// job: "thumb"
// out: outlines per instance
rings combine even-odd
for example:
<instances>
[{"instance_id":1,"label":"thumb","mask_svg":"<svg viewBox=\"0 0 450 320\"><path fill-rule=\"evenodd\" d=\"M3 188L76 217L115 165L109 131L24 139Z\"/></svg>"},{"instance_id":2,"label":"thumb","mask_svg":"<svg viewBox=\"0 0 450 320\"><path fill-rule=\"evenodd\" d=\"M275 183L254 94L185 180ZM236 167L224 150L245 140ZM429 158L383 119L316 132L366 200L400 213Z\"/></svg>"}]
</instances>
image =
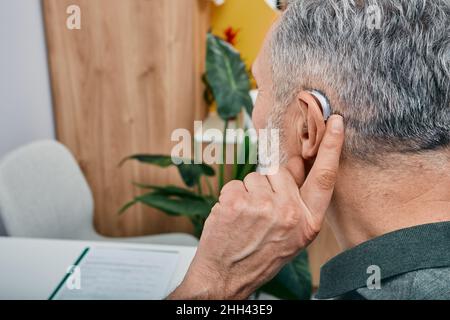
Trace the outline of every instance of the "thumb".
<instances>
[{"instance_id":1,"label":"thumb","mask_svg":"<svg viewBox=\"0 0 450 320\"><path fill-rule=\"evenodd\" d=\"M301 188L301 194L303 199L307 206L313 213L322 217L325 213L329 205L334 189L335 182L336 182L345 135L344 134L344 122L342 116L334 115L328 121L327 126L327 130L319 148L318 154L314 164L304 184Z\"/></svg>"}]
</instances>

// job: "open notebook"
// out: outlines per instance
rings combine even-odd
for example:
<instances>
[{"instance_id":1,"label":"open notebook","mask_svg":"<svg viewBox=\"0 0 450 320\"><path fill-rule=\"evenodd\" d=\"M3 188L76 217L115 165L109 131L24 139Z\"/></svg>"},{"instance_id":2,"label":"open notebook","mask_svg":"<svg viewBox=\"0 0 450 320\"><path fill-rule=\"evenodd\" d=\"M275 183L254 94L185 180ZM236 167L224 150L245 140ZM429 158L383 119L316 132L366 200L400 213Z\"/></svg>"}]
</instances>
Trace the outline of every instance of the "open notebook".
<instances>
[{"instance_id":1,"label":"open notebook","mask_svg":"<svg viewBox=\"0 0 450 320\"><path fill-rule=\"evenodd\" d=\"M170 286L178 261L179 254L175 251L162 251L139 249L91 247L86 249L69 269L67 275L63 278L50 297L50 299L59 300L148 300L162 299L169 294Z\"/></svg>"}]
</instances>

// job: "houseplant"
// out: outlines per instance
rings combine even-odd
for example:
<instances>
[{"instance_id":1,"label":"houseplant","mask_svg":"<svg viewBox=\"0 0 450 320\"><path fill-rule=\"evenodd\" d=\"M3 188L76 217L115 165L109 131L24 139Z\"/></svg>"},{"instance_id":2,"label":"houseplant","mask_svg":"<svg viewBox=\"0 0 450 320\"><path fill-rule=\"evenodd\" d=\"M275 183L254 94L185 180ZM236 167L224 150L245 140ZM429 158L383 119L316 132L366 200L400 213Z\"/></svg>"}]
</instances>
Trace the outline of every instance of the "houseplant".
<instances>
[{"instance_id":1,"label":"houseplant","mask_svg":"<svg viewBox=\"0 0 450 320\"><path fill-rule=\"evenodd\" d=\"M200 238L204 224L213 206L218 200L218 193L214 192L211 186L211 180L216 174L214 169L206 164L196 164L191 161L180 161L185 159L174 159L170 156L158 155L138 154L125 158L122 163L131 160L135 160L141 163L165 168L171 166L176 166L181 177L187 188L183 188L171 185L167 186L160 186L137 183L135 185L147 191L126 204L119 212L123 213L134 204L140 203L160 210L171 216L186 216L191 220L194 226L196 236ZM216 102L218 115L224 120L223 141L225 141L225 133L231 119L236 118L244 109L250 116L252 112L253 104L249 95L250 85L249 75L240 55L229 42L209 33L207 37L207 51L206 72L203 78L205 85L205 98L208 103ZM309 270L307 252L302 252L279 272L277 276L261 288L258 292L265 292L282 299L309 299L311 295L311 278ZM238 152L244 152L245 162L240 164L234 162L231 176L231 180L243 180L247 174L255 171L256 165L250 162L250 153L255 149L249 136L245 136L244 141ZM219 193L225 183L224 164L219 164L218 187ZM208 185L208 192L204 192L202 185ZM223 143L223 156L226 152L225 143ZM226 34L233 34L229 29Z\"/></svg>"}]
</instances>

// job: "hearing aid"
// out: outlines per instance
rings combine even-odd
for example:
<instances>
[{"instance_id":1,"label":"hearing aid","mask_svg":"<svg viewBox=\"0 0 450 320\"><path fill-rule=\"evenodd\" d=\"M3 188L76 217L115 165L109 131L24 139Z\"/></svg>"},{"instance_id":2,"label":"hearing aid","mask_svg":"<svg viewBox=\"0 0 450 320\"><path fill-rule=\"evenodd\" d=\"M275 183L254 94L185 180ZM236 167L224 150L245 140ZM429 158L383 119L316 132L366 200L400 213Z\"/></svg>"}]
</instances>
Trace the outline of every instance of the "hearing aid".
<instances>
[{"instance_id":1,"label":"hearing aid","mask_svg":"<svg viewBox=\"0 0 450 320\"><path fill-rule=\"evenodd\" d=\"M310 91L309 91L318 101L320 104L322 110L323 116L325 121L327 121L330 116L331 116L332 112L330 104L328 99L320 92L316 90L312 90Z\"/></svg>"}]
</instances>

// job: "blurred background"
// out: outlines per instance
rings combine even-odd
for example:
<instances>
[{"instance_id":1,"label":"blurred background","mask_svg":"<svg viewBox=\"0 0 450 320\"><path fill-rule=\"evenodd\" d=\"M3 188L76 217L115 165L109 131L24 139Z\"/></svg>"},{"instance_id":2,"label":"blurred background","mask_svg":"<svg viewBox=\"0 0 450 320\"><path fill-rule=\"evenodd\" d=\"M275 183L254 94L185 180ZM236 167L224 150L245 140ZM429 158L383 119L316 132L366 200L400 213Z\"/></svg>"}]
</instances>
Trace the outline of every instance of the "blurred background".
<instances>
[{"instance_id":1,"label":"blurred background","mask_svg":"<svg viewBox=\"0 0 450 320\"><path fill-rule=\"evenodd\" d=\"M99 234L114 237L135 236L179 232L193 233L194 229L190 219L162 214L159 210L139 204L130 208L124 216L117 214L120 208L141 191L130 182L145 181L155 185L166 184L183 185L176 168L150 168L131 162L119 167L120 161L130 155L139 153L154 154L169 154L174 144L170 139L173 129L186 128L193 133L195 120L204 120L216 107L205 102L202 76L205 71L207 31L230 42L240 54L246 68L250 69L267 31L280 13L275 8L279 1L259 0L126 0L1 0L0 5L0 37L2 45L0 52L0 158L24 144L43 139L56 139L67 147L74 156L92 191L94 202L94 226ZM326 228L309 250L314 285L318 284L319 266L338 251L331 231ZM81 30L66 28L68 15L67 8L76 4L81 10Z\"/></svg>"}]
</instances>

